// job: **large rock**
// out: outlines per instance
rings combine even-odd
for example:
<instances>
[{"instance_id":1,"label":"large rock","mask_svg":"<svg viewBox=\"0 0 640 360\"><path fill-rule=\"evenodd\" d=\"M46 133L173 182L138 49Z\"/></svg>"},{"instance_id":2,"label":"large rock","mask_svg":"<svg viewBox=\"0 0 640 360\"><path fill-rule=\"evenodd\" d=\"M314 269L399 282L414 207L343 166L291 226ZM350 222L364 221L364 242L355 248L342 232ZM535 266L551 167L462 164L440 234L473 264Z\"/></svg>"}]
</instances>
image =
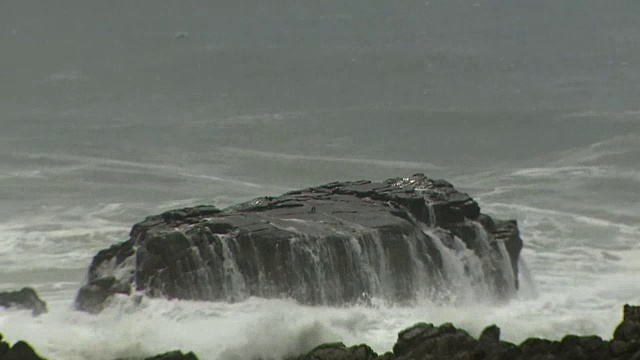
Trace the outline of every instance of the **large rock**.
<instances>
[{"instance_id":1,"label":"large rock","mask_svg":"<svg viewBox=\"0 0 640 360\"><path fill-rule=\"evenodd\" d=\"M47 312L47 304L41 299L33 288L25 287L18 291L4 292L0 292L0 307L9 308L16 308L33 310L32 311L33 316L37 316Z\"/></svg>"},{"instance_id":2,"label":"large rock","mask_svg":"<svg viewBox=\"0 0 640 360\"><path fill-rule=\"evenodd\" d=\"M378 354L373 351L368 345L359 345L350 347L346 347L343 343L330 343L321 345L315 348L308 353L295 358L289 359L290 360L374 360L379 359Z\"/></svg>"},{"instance_id":3,"label":"large rock","mask_svg":"<svg viewBox=\"0 0 640 360\"><path fill-rule=\"evenodd\" d=\"M342 304L372 297L396 302L411 301L421 296L445 296L475 293L489 293L497 299L506 299L517 290L518 258L522 245L516 222L495 220L481 213L479 205L468 195L458 191L446 181L430 179L420 173L408 178L396 178L381 182L337 182L287 193L277 197L264 197L222 210L209 205L170 211L146 219L133 227L128 240L99 252L89 267L87 284L80 290L76 303L78 310L99 311L114 293L130 293L132 289L154 296L183 299L237 301L250 296L273 297L290 297L307 304Z\"/></svg>"},{"instance_id":4,"label":"large rock","mask_svg":"<svg viewBox=\"0 0 640 360\"><path fill-rule=\"evenodd\" d=\"M185 354L178 350L177 350L169 352L150 357L145 358L145 360L198 360L198 357L192 352Z\"/></svg>"},{"instance_id":5,"label":"large rock","mask_svg":"<svg viewBox=\"0 0 640 360\"><path fill-rule=\"evenodd\" d=\"M626 304L623 308L623 322L615 329L613 339L611 346L612 351L621 356L626 355L636 354L640 360L640 306L633 306Z\"/></svg>"},{"instance_id":6,"label":"large rock","mask_svg":"<svg viewBox=\"0 0 640 360\"><path fill-rule=\"evenodd\" d=\"M45 360L41 357L40 357L30 345L24 341L18 341L12 347L7 343L3 341L3 337L0 333L0 360Z\"/></svg>"}]
</instances>

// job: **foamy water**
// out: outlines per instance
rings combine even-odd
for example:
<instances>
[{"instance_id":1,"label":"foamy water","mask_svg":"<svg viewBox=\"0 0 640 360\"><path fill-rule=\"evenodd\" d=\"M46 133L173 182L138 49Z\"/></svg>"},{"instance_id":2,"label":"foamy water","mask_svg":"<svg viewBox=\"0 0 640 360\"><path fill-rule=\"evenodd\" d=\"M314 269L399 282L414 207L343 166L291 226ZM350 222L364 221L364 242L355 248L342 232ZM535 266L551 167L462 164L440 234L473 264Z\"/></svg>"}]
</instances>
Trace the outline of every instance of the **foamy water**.
<instances>
[{"instance_id":1,"label":"foamy water","mask_svg":"<svg viewBox=\"0 0 640 360\"><path fill-rule=\"evenodd\" d=\"M87 265L95 251L123 238L128 228L120 222L112 220L122 215L124 204L111 204L84 211L74 208L60 209L29 224L9 223L1 227L6 246L2 257L4 274L12 279L2 282L2 288L8 289L34 284L49 303L49 313L34 319L28 311L8 311L0 313L0 326L9 340L28 339L44 354L52 358L77 359L112 359L117 357L148 355L177 348L195 351L202 359L241 359L259 356L275 359L303 352L322 342L342 341L348 344L367 343L379 352L390 351L400 330L419 321L438 323L451 322L476 335L487 325L495 323L501 327L503 339L516 342L535 335L557 340L568 333L598 335L609 339L616 324L620 321L622 303L640 303L640 283L636 280L640 270L640 227L605 218L567 211L564 206L554 206L556 199L547 198L547 207L540 207L530 179L539 175L540 168L513 170L506 181L497 173L492 178L482 173L473 184L486 189L475 194L486 212L497 217L518 219L525 245L522 255L519 292L515 299L497 305L467 282L467 294L447 302L424 300L412 306L398 306L374 299L374 307L357 306L340 308L302 306L290 300L252 298L239 303L172 301L144 298L140 304L134 298L120 297L100 315L91 315L73 311L72 302ZM567 175L544 179L547 187L540 187L540 192L555 185L552 181L594 181L588 174L577 180L563 168L546 168L548 172ZM519 199L514 195L526 190L531 193ZM173 202L163 207L182 206L185 202ZM448 266L457 266L453 258L448 260ZM508 188L497 189L505 182Z\"/></svg>"},{"instance_id":2,"label":"foamy water","mask_svg":"<svg viewBox=\"0 0 640 360\"><path fill-rule=\"evenodd\" d=\"M534 335L557 340L568 333L610 337L621 316L622 303L640 303L640 232L637 191L640 187L636 177L627 176L638 168L628 165L625 158L639 153L636 138L627 135L542 157L527 168L511 163L499 169L445 177L458 187L471 193L480 203L484 212L499 218L517 218L524 242L519 277L521 286L514 300L495 304L489 290L464 277L464 266L474 269L474 255L443 249L451 277L449 300L425 298L412 306L401 306L374 299L374 307L357 306L340 308L302 306L291 300L251 298L239 303L172 301L121 297L98 316L72 311L72 304L92 256L99 250L125 238L132 224L144 217L167 209L205 203L227 206L257 195L277 194L295 186L288 182L262 182L257 178L245 177L240 181L216 181L233 175L212 171L213 178L198 176L174 193L175 184L162 179L174 176L177 166L146 166L73 156L55 156L57 162L42 169L45 181L59 187L60 194L44 194L45 204L29 199L17 204L30 210L9 212L0 227L3 246L0 250L1 279L0 289L9 290L28 285L36 287L49 305L50 312L34 319L28 311L0 311L0 328L8 340L28 339L45 355L55 359L112 359L117 357L148 355L177 348L196 352L202 359L243 359L258 356L275 359L307 351L321 342L342 341L348 344L367 343L380 353L391 349L399 331L419 321L438 323L451 322L477 335L488 324L500 325L504 339L517 342ZM73 180L78 171L88 173L116 164L150 173L148 187L139 187L134 179L123 183L113 178L102 184L121 187L123 192L134 197L107 204L112 189L94 199L89 195L101 187L90 180L60 188L62 180ZM338 165L357 161L349 158L335 160L327 157L266 155L252 158L253 152L237 153L230 161L288 161L277 165L295 169L303 160L309 166ZM44 184L28 170L11 174L32 189ZM398 174L409 164L400 162L397 169L384 167ZM599 149L608 155L604 158L593 154ZM476 268L473 276L481 276L482 268ZM194 166L184 172L203 171ZM79 189L85 200L73 194ZM155 201L159 188L164 193ZM352 169L349 178L360 170ZM367 160L369 166L378 164Z\"/></svg>"},{"instance_id":3,"label":"foamy water","mask_svg":"<svg viewBox=\"0 0 640 360\"><path fill-rule=\"evenodd\" d=\"M107 2L84 0L65 6L5 0L0 6L0 69L4 69L0 92L0 291L34 286L49 304L50 313L34 319L28 311L0 311L0 330L10 342L26 338L50 359L111 359L119 356L152 354L176 348L195 351L202 359L245 359L257 354L275 359L308 350L322 341L366 342L379 351L390 350L399 330L418 322L452 322L476 335L488 324L497 323L505 339L517 342L531 335L558 339L567 333L611 335L624 303L640 303L640 105L638 44L640 28L634 3L584 0L578 9L572 0L547 2L503 1L324 1L310 4L277 1L242 8L237 1L201 1ZM94 253L126 238L133 223L168 209L201 204L224 207L256 197L338 180L381 179L420 173L447 180L474 197L487 214L504 219L517 219L524 243L518 295L508 302L494 303L486 290L458 286L449 302L428 299L404 308L375 299L376 307L306 307L284 299L252 299L234 304L144 299L138 306L133 299L122 298L98 316L75 312L71 305ZM461 273L456 252L451 258L451 271ZM464 278L455 285L472 283Z\"/></svg>"}]
</instances>

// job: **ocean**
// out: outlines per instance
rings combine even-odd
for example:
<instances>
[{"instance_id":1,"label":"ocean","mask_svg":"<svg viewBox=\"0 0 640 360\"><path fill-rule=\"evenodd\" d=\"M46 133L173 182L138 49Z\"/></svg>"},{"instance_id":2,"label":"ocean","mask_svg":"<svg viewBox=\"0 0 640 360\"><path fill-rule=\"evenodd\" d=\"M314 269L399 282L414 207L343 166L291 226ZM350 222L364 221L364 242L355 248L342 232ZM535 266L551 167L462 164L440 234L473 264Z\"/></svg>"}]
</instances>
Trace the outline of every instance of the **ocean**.
<instances>
[{"instance_id":1,"label":"ocean","mask_svg":"<svg viewBox=\"0 0 640 360\"><path fill-rule=\"evenodd\" d=\"M391 349L399 331L417 322L451 322L477 336L486 325L497 323L505 340L518 342L535 335L557 340L569 333L609 337L621 319L623 303L640 303L640 49L640 4L633 1L535 1L524 0L334 1L78 1L47 2L4 0L0 5L0 280L0 292L32 285L49 305L49 313L34 319L28 311L0 311L0 330L10 342L25 338L49 359L104 359L155 354L177 348L198 353L201 359L245 359L258 356L271 359L304 352L323 342L367 343L380 353ZM253 198L339 180L382 179L419 173L449 181L478 200L483 212L501 219L517 219L524 242L518 295L508 302L495 303L481 296L445 304L425 298L412 305L309 307L284 299L251 298L239 303L225 303L144 299L140 305L123 296L98 316L77 312L71 306L93 256L100 250L126 238L131 226L145 217L174 208L202 204L224 207Z\"/></svg>"}]
</instances>

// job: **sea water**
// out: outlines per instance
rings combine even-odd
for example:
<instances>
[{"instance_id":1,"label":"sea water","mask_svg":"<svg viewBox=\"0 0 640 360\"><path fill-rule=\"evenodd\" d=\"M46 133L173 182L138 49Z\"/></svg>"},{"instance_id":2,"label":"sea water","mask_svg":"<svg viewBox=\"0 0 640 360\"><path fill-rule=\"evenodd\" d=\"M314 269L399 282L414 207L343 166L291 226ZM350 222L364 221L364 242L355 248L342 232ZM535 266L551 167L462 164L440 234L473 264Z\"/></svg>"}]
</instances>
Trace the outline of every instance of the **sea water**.
<instances>
[{"instance_id":1,"label":"sea water","mask_svg":"<svg viewBox=\"0 0 640 360\"><path fill-rule=\"evenodd\" d=\"M391 349L399 331L417 322L451 322L476 335L488 324L500 325L503 339L516 342L535 335L557 340L568 333L610 337L625 303L640 303L640 97L637 47L640 36L635 3L586 1L578 9L568 0L550 2L450 1L407 1L403 3L372 1L306 3L170 2L122 2L70 1L62 5L7 1L0 4L0 68L0 291L34 286L49 305L49 313L34 319L28 311L0 311L0 330L11 343L24 338L51 359L105 359L153 354L177 348L194 351L203 359L277 358L303 352L322 342L367 343L380 353ZM95 252L125 239L132 225L147 216L173 208L202 204L224 207L256 197L337 180L382 179L419 173L447 180L479 201L483 212L500 219L517 219L524 243L517 296L508 302L496 302L478 290L448 301L426 297L409 306L373 300L374 306L308 307L286 299L250 298L239 303L175 301L121 297L98 316L73 311L73 301Z\"/></svg>"}]
</instances>

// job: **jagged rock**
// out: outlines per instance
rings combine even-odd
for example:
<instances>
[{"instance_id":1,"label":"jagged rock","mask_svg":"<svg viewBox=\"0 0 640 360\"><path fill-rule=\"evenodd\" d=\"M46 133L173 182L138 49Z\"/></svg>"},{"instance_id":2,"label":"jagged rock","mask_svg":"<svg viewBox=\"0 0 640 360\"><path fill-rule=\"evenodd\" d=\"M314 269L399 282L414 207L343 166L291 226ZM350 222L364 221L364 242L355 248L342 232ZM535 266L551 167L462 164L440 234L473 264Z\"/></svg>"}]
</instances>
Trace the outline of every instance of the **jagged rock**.
<instances>
[{"instance_id":1,"label":"jagged rock","mask_svg":"<svg viewBox=\"0 0 640 360\"><path fill-rule=\"evenodd\" d=\"M143 358L119 358L114 360L199 360L195 353L191 352L185 354L179 350L171 351L142 359Z\"/></svg>"},{"instance_id":2,"label":"jagged rock","mask_svg":"<svg viewBox=\"0 0 640 360\"><path fill-rule=\"evenodd\" d=\"M522 352L517 346L511 343L503 341L500 341L500 328L495 325L491 325L484 329L478 339L479 343L478 348L482 351L478 351L484 356L483 359L490 360L506 360L518 358Z\"/></svg>"},{"instance_id":3,"label":"jagged rock","mask_svg":"<svg viewBox=\"0 0 640 360\"><path fill-rule=\"evenodd\" d=\"M20 341L16 342L13 346L9 346L9 344L3 341L2 342L3 337L0 333L0 360L44 360L44 358L40 357L30 345L24 341Z\"/></svg>"},{"instance_id":4,"label":"jagged rock","mask_svg":"<svg viewBox=\"0 0 640 360\"><path fill-rule=\"evenodd\" d=\"M413 301L418 293L446 293L450 284L457 286L460 274L447 274L443 262L461 258L448 253L470 249L480 260L481 268L464 270L483 273L487 288L499 299L509 298L517 289L518 258L522 245L516 222L495 220L481 213L479 205L468 195L457 191L450 183L418 174L408 178L396 178L381 182L337 182L287 193L281 196L260 198L222 210L209 206L180 209L149 217L133 227L128 240L98 253L89 267L87 284L80 290L76 303L78 309L93 312L100 311L109 297L117 293L128 293L132 287L148 295L182 299L237 301L249 296L272 297L291 297L303 303L332 305L357 302L363 294L396 302Z\"/></svg>"},{"instance_id":5,"label":"jagged rock","mask_svg":"<svg viewBox=\"0 0 640 360\"><path fill-rule=\"evenodd\" d=\"M379 359L378 355L367 345L359 345L350 347L346 347L343 343L330 343L318 346L306 354L290 360L372 360Z\"/></svg>"},{"instance_id":6,"label":"jagged rock","mask_svg":"<svg viewBox=\"0 0 640 360\"><path fill-rule=\"evenodd\" d=\"M567 359L605 359L610 357L609 344L597 336L586 336L566 335L560 342L556 350L558 355Z\"/></svg>"},{"instance_id":7,"label":"jagged rock","mask_svg":"<svg viewBox=\"0 0 640 360\"><path fill-rule=\"evenodd\" d=\"M544 339L532 338L525 340L519 346L500 340L500 329L494 325L485 328L477 340L473 338L463 330L458 329L449 323L438 326L431 324L419 323L402 331L398 335L398 339L393 349L393 355L385 354L384 360L395 360L424 359L435 360L444 359L521 360L626 360L631 359L640 360L640 333L634 331L624 332L634 323L640 320L640 307L632 307L625 304L623 321L616 331L618 338L608 342L597 336L585 336L567 335L560 341L552 341Z\"/></svg>"},{"instance_id":8,"label":"jagged rock","mask_svg":"<svg viewBox=\"0 0 640 360\"><path fill-rule=\"evenodd\" d=\"M629 341L632 339L640 339L640 306L631 306L627 304L623 308L623 322L615 329L614 334L614 340Z\"/></svg>"},{"instance_id":9,"label":"jagged rock","mask_svg":"<svg viewBox=\"0 0 640 360\"><path fill-rule=\"evenodd\" d=\"M77 309L80 310L95 313L101 311L109 298L110 297L115 294L131 294L131 288L130 284L117 281L117 279L113 276L108 276L102 278L96 279L81 287L75 304Z\"/></svg>"},{"instance_id":10,"label":"jagged rock","mask_svg":"<svg viewBox=\"0 0 640 360\"><path fill-rule=\"evenodd\" d=\"M18 291L6 292L0 292L0 307L11 308L20 308L32 310L33 316L37 316L47 312L47 303L40 299L37 293L33 288L25 287Z\"/></svg>"},{"instance_id":11,"label":"jagged rock","mask_svg":"<svg viewBox=\"0 0 640 360\"><path fill-rule=\"evenodd\" d=\"M500 341L500 328L494 324L487 327L483 330L479 338L480 343L485 344L488 346L498 345Z\"/></svg>"},{"instance_id":12,"label":"jagged rock","mask_svg":"<svg viewBox=\"0 0 640 360\"><path fill-rule=\"evenodd\" d=\"M529 338L519 345L523 353L523 358L527 359L531 359L536 357L547 358L545 357L553 358L552 354L557 352L558 342L544 339L534 338Z\"/></svg>"},{"instance_id":13,"label":"jagged rock","mask_svg":"<svg viewBox=\"0 0 640 360\"><path fill-rule=\"evenodd\" d=\"M391 352L387 352L379 356L376 360L394 360L396 359L394 354Z\"/></svg>"},{"instance_id":14,"label":"jagged rock","mask_svg":"<svg viewBox=\"0 0 640 360\"><path fill-rule=\"evenodd\" d=\"M623 308L623 320L614 331L613 341L609 345L611 352L617 356L633 358L640 355L635 353L640 353L640 306L633 306L626 304Z\"/></svg>"},{"instance_id":15,"label":"jagged rock","mask_svg":"<svg viewBox=\"0 0 640 360\"><path fill-rule=\"evenodd\" d=\"M453 359L473 359L480 358L483 354L478 347L478 341L469 335L466 331L456 328L450 323L443 324L437 327L431 324L426 324L422 323L407 330L402 332L398 336L398 341L392 350L397 360L424 359L442 360Z\"/></svg>"},{"instance_id":16,"label":"jagged rock","mask_svg":"<svg viewBox=\"0 0 640 360\"><path fill-rule=\"evenodd\" d=\"M176 351L173 351L151 357L145 358L145 360L198 360L198 357L192 352L185 354L178 350L174 350Z\"/></svg>"},{"instance_id":17,"label":"jagged rock","mask_svg":"<svg viewBox=\"0 0 640 360\"><path fill-rule=\"evenodd\" d=\"M8 343L1 341L3 340L3 336L4 335L0 334L0 359L9 351L10 347Z\"/></svg>"}]
</instances>

